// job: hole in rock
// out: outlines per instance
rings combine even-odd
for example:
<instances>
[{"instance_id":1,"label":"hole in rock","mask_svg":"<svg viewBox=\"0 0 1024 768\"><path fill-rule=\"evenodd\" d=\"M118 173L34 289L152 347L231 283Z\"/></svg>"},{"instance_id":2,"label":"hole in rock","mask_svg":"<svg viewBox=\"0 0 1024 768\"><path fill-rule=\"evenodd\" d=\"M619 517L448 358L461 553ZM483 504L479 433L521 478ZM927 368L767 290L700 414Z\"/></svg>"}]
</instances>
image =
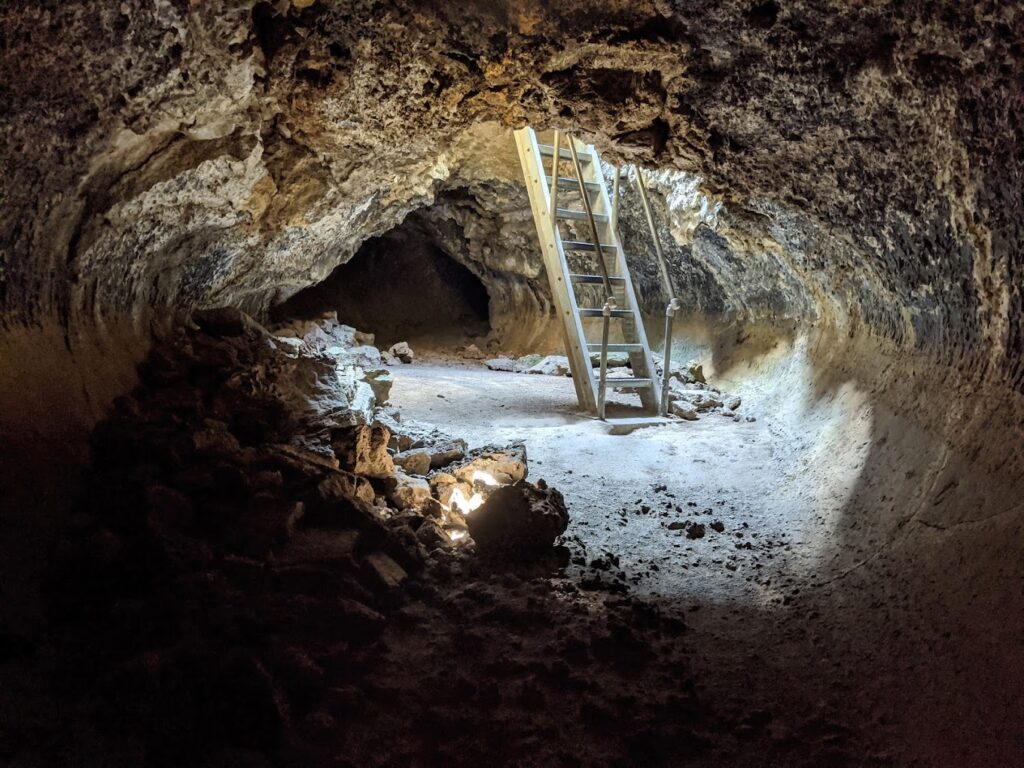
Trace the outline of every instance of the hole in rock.
<instances>
[{"instance_id":1,"label":"hole in rock","mask_svg":"<svg viewBox=\"0 0 1024 768\"><path fill-rule=\"evenodd\" d=\"M301 292L274 310L275 317L311 318L336 310L340 322L374 334L382 349L402 340L424 347L454 347L469 337L485 336L489 330L489 294L479 278L413 225L403 225L382 236L369 239L349 261L336 268L326 280Z\"/></svg>"}]
</instances>

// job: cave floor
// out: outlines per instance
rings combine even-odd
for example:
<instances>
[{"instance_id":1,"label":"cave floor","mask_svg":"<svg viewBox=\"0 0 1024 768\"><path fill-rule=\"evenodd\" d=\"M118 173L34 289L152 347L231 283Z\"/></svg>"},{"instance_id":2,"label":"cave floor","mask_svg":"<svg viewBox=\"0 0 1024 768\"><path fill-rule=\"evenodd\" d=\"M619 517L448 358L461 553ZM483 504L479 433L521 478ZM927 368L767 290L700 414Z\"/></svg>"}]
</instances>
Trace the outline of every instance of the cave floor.
<instances>
[{"instance_id":1,"label":"cave floor","mask_svg":"<svg viewBox=\"0 0 1024 768\"><path fill-rule=\"evenodd\" d=\"M948 643L949 633L913 593L915 586L875 552L847 568L836 522L863 462L862 444L855 444L849 456L831 459L835 478L816 481L814 493L801 478L814 472L813 434L804 440L778 428L771 414L740 408L758 420L738 423L716 414L673 426L643 429L626 436L610 436L602 424L579 413L570 379L489 371L481 365L430 359L397 370L392 400L406 418L438 424L474 445L523 441L527 447L531 480L542 478L564 493L571 517L566 541L605 571L621 569L630 594L683 613L687 627L673 653L684 652L691 667L702 720L713 723L715 750L696 763L747 765L982 765L994 754L1012 760L1020 746L985 709L1001 706L989 693L1007 694L996 680L998 672L971 658L971 651ZM703 523L705 536L693 540L674 523ZM569 578L586 578L588 567L569 569ZM825 431L836 428L824 417L815 427Z\"/></svg>"}]
</instances>

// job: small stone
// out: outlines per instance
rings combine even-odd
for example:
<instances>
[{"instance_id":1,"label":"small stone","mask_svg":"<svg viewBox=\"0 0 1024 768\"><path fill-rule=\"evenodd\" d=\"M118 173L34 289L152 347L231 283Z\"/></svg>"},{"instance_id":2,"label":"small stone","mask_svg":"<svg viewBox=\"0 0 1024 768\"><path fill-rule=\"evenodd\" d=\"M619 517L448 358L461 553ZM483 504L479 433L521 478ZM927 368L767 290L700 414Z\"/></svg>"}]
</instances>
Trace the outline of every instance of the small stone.
<instances>
[{"instance_id":1,"label":"small stone","mask_svg":"<svg viewBox=\"0 0 1024 768\"><path fill-rule=\"evenodd\" d=\"M713 521L710 526L713 530L720 533L724 532L724 524L720 521Z\"/></svg>"},{"instance_id":2,"label":"small stone","mask_svg":"<svg viewBox=\"0 0 1024 768\"><path fill-rule=\"evenodd\" d=\"M737 410L740 406L742 401L740 397L736 396L735 397L729 398L726 402L726 408L732 411Z\"/></svg>"},{"instance_id":3,"label":"small stone","mask_svg":"<svg viewBox=\"0 0 1024 768\"><path fill-rule=\"evenodd\" d=\"M691 404L685 400L677 400L671 404L670 409L672 414L684 420L698 420L698 414Z\"/></svg>"},{"instance_id":4,"label":"small stone","mask_svg":"<svg viewBox=\"0 0 1024 768\"><path fill-rule=\"evenodd\" d=\"M682 521L674 521L669 523L667 527L670 530L682 530L687 527L687 523Z\"/></svg>"},{"instance_id":5,"label":"small stone","mask_svg":"<svg viewBox=\"0 0 1024 768\"><path fill-rule=\"evenodd\" d=\"M687 527L686 531L688 539L699 539L704 537L706 532L705 525L698 523L693 523Z\"/></svg>"}]
</instances>

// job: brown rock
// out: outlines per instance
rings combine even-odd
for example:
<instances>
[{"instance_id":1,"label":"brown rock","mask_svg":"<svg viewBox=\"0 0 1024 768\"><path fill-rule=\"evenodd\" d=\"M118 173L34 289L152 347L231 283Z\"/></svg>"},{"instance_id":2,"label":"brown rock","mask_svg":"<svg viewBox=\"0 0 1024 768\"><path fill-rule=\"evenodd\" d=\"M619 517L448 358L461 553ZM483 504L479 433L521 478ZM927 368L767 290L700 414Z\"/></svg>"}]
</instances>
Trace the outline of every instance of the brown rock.
<instances>
[{"instance_id":1,"label":"brown rock","mask_svg":"<svg viewBox=\"0 0 1024 768\"><path fill-rule=\"evenodd\" d=\"M425 449L415 449L397 453L393 458L395 465L399 466L409 474L416 475L425 475L429 472L432 462L432 457L430 452Z\"/></svg>"},{"instance_id":2,"label":"brown rock","mask_svg":"<svg viewBox=\"0 0 1024 768\"><path fill-rule=\"evenodd\" d=\"M390 431L381 424L356 426L334 442L334 447L342 465L356 474L378 478L385 478L394 473L395 469L393 460L387 450L390 439Z\"/></svg>"}]
</instances>

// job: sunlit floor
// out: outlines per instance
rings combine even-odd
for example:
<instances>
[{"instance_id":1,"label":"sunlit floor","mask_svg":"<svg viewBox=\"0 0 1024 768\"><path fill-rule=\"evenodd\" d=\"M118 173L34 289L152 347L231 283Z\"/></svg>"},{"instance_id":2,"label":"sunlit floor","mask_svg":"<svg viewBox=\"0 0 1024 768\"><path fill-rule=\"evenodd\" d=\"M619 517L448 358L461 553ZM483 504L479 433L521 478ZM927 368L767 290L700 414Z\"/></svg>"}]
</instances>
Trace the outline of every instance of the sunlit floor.
<instances>
[{"instance_id":1,"label":"sunlit floor","mask_svg":"<svg viewBox=\"0 0 1024 768\"><path fill-rule=\"evenodd\" d=\"M527 445L531 480L542 478L564 493L572 517L567 535L586 549L587 561L615 556L630 591L684 610L701 698L727 721L760 712L753 727L767 729L773 739L814 743L824 748L856 731L865 744L864 765L977 765L1022 754L1022 737L1009 734L987 710L1022 711L1012 680L1020 678L1004 629L981 626L977 617L993 610L962 592L951 572L961 545L916 522L923 497L917 480L941 460L914 431L879 411L851 384L813 395L799 349L761 374L726 387L745 401L739 412L757 420L737 422L713 413L698 420L612 437L602 424L578 412L570 379L494 372L478 364L422 362L396 369L392 400L406 418L430 422L477 445L523 441ZM689 538L686 523L703 524L703 537ZM996 585L991 601L1007 590Z\"/></svg>"}]
</instances>

